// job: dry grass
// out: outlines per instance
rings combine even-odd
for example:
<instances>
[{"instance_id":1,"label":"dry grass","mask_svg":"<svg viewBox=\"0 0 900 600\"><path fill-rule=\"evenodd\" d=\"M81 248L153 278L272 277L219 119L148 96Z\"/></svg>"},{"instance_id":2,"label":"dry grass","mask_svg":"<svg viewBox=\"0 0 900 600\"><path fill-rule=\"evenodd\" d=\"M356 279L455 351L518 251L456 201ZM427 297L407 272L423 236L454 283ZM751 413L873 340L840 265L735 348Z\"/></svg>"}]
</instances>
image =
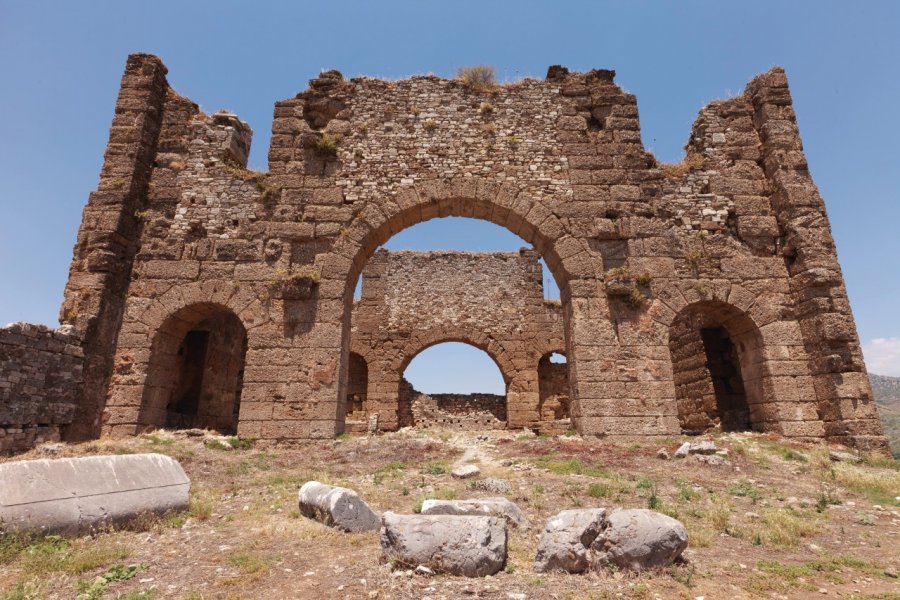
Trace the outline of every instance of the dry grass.
<instances>
[{"instance_id":1,"label":"dry grass","mask_svg":"<svg viewBox=\"0 0 900 600\"><path fill-rule=\"evenodd\" d=\"M747 535L755 543L760 542L764 545L787 547L798 545L802 539L810 536L817 532L818 528L815 512L796 511L792 509L764 509L761 513L761 521L759 526L752 527Z\"/></svg>"},{"instance_id":2,"label":"dry grass","mask_svg":"<svg viewBox=\"0 0 900 600\"><path fill-rule=\"evenodd\" d=\"M654 456L660 445L672 450L684 440L675 438L640 444L566 437L540 437L520 432L492 432L485 443L470 434L410 431L392 434L305 443L295 448L243 448L226 452L205 447L200 439L160 432L136 438L62 447L67 456L107 451L182 453L184 466L193 483L192 510L125 531L71 539L0 537L0 598L72 598L79 583L89 587L126 556L129 563L146 563L153 584L140 584L139 577L109 585L103 598L140 598L156 585L158 598L322 597L377 598L486 597L496 595L498 589L535 598L663 598L783 596L797 597L826 584L832 597L884 593L891 583L877 567L897 569L900 565L890 552L889 512L875 510L868 501L894 491L897 472L889 466L831 464L821 446L775 444L766 436L735 434L713 437L718 445L728 449L730 465L714 467L692 459L661 461ZM512 491L504 495L517 504L532 524L531 529L508 529L508 570L488 579L402 576L379 562L378 532L347 534L299 515L296 489L310 478L355 489L376 511L412 512L426 498L464 498L494 495L450 476L450 467L477 456L483 475L507 480ZM636 576L614 573L592 573L580 576L533 572L533 560L543 523L560 510L582 507L649 507L678 517L689 530L689 566ZM827 503L816 513L816 497L833 493L841 495L859 494L855 505ZM782 505L786 496L800 498L803 511ZM861 522L859 514L873 515L874 527Z\"/></svg>"},{"instance_id":3,"label":"dry grass","mask_svg":"<svg viewBox=\"0 0 900 600\"><path fill-rule=\"evenodd\" d=\"M457 69L456 77L460 81L471 91L480 92L486 92L493 91L497 86L495 71L494 67L489 65L476 65L468 67L461 67Z\"/></svg>"},{"instance_id":4,"label":"dry grass","mask_svg":"<svg viewBox=\"0 0 900 600\"><path fill-rule=\"evenodd\" d=\"M313 147L316 153L321 157L330 158L336 157L342 140L342 136L338 134L327 133L323 133L315 142Z\"/></svg>"},{"instance_id":5,"label":"dry grass","mask_svg":"<svg viewBox=\"0 0 900 600\"><path fill-rule=\"evenodd\" d=\"M676 179L681 177L694 170L702 169L704 165L704 160L703 156L697 153L689 151L683 160L679 163L661 163L659 167L665 177L671 179Z\"/></svg>"},{"instance_id":6,"label":"dry grass","mask_svg":"<svg viewBox=\"0 0 900 600\"><path fill-rule=\"evenodd\" d=\"M830 465L829 476L834 482L851 490L865 497L874 503L889 506L900 506L900 471L876 470L846 463L840 462Z\"/></svg>"}]
</instances>

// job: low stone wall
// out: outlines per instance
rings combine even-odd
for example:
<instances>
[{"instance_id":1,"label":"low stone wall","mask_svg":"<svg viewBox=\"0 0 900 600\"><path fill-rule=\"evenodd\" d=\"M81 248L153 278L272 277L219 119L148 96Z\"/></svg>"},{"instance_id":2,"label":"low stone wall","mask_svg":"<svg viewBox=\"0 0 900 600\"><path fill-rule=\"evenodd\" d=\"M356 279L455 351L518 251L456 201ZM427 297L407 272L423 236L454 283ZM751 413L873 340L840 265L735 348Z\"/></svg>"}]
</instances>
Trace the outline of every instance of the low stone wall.
<instances>
[{"instance_id":1,"label":"low stone wall","mask_svg":"<svg viewBox=\"0 0 900 600\"><path fill-rule=\"evenodd\" d=\"M506 429L506 396L482 393L468 394L427 394L416 391L411 404L414 426L419 427L439 427L463 430Z\"/></svg>"},{"instance_id":2,"label":"low stone wall","mask_svg":"<svg viewBox=\"0 0 900 600\"><path fill-rule=\"evenodd\" d=\"M67 326L54 330L42 325L15 323L0 329L0 454L8 454L27 450L42 442L59 440L62 427L72 423L83 379L82 369L83 355L80 338Z\"/></svg>"}]
</instances>

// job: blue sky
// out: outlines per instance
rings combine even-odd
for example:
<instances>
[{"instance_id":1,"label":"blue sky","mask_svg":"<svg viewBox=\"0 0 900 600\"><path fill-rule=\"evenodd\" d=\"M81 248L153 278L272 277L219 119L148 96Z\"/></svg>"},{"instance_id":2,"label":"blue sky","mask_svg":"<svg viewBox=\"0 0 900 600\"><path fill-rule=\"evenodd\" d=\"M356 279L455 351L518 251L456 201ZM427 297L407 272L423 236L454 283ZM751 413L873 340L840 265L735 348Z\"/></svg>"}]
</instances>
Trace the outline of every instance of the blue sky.
<instances>
[{"instance_id":1,"label":"blue sky","mask_svg":"<svg viewBox=\"0 0 900 600\"><path fill-rule=\"evenodd\" d=\"M572 69L614 68L618 83L638 96L644 144L664 161L678 160L699 107L711 100L739 93L751 77L777 64L786 67L812 173L826 200L854 311L871 370L900 376L900 313L896 310L900 263L898 183L900 124L900 2L758 1L605 2L463 1L267 3L157 1L152 3L125 1L59 2L0 0L0 132L0 323L22 320L55 324L82 207L97 180L120 77L127 53L142 51L160 54L169 68L169 83L210 112L224 107L236 111L256 131L250 165L264 171L274 101L296 95L322 68L337 68L348 76L363 74L393 78L428 72L450 76L459 65L494 64L501 79L545 75L548 64L563 64ZM410 229L408 247L447 236L459 223ZM431 392L442 369L431 367L420 386ZM515 239L488 237L503 250L520 247ZM484 360L462 367L479 373L496 367ZM438 246L477 251L480 235L468 235L471 245Z\"/></svg>"}]
</instances>

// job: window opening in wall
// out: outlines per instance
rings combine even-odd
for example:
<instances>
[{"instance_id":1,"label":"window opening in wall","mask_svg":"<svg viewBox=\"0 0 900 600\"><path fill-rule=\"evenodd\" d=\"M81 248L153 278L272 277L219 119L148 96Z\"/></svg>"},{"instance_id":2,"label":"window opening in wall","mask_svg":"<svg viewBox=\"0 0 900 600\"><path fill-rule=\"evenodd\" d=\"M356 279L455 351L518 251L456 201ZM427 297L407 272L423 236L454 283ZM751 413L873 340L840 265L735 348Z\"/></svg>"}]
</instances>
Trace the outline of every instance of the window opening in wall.
<instances>
[{"instance_id":1,"label":"window opening in wall","mask_svg":"<svg viewBox=\"0 0 900 600\"><path fill-rule=\"evenodd\" d=\"M348 377L345 398L345 431L352 432L365 432L367 428L367 399L369 375L366 360L356 352L351 352L349 356Z\"/></svg>"}]
</instances>

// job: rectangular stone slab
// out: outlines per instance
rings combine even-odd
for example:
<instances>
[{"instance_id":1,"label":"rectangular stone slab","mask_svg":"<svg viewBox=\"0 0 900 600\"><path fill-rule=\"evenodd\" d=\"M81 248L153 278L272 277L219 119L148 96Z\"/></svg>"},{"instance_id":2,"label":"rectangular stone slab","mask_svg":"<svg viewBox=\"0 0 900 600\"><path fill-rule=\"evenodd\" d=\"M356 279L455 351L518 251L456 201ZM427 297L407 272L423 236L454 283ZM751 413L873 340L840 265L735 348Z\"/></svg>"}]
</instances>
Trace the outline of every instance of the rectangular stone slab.
<instances>
[{"instance_id":1,"label":"rectangular stone slab","mask_svg":"<svg viewBox=\"0 0 900 600\"><path fill-rule=\"evenodd\" d=\"M122 523L142 513L162 514L187 508L189 503L190 481L179 463L171 457L159 454L124 455L18 461L0 464L0 529L41 532L74 533L85 531L105 523Z\"/></svg>"}]
</instances>

